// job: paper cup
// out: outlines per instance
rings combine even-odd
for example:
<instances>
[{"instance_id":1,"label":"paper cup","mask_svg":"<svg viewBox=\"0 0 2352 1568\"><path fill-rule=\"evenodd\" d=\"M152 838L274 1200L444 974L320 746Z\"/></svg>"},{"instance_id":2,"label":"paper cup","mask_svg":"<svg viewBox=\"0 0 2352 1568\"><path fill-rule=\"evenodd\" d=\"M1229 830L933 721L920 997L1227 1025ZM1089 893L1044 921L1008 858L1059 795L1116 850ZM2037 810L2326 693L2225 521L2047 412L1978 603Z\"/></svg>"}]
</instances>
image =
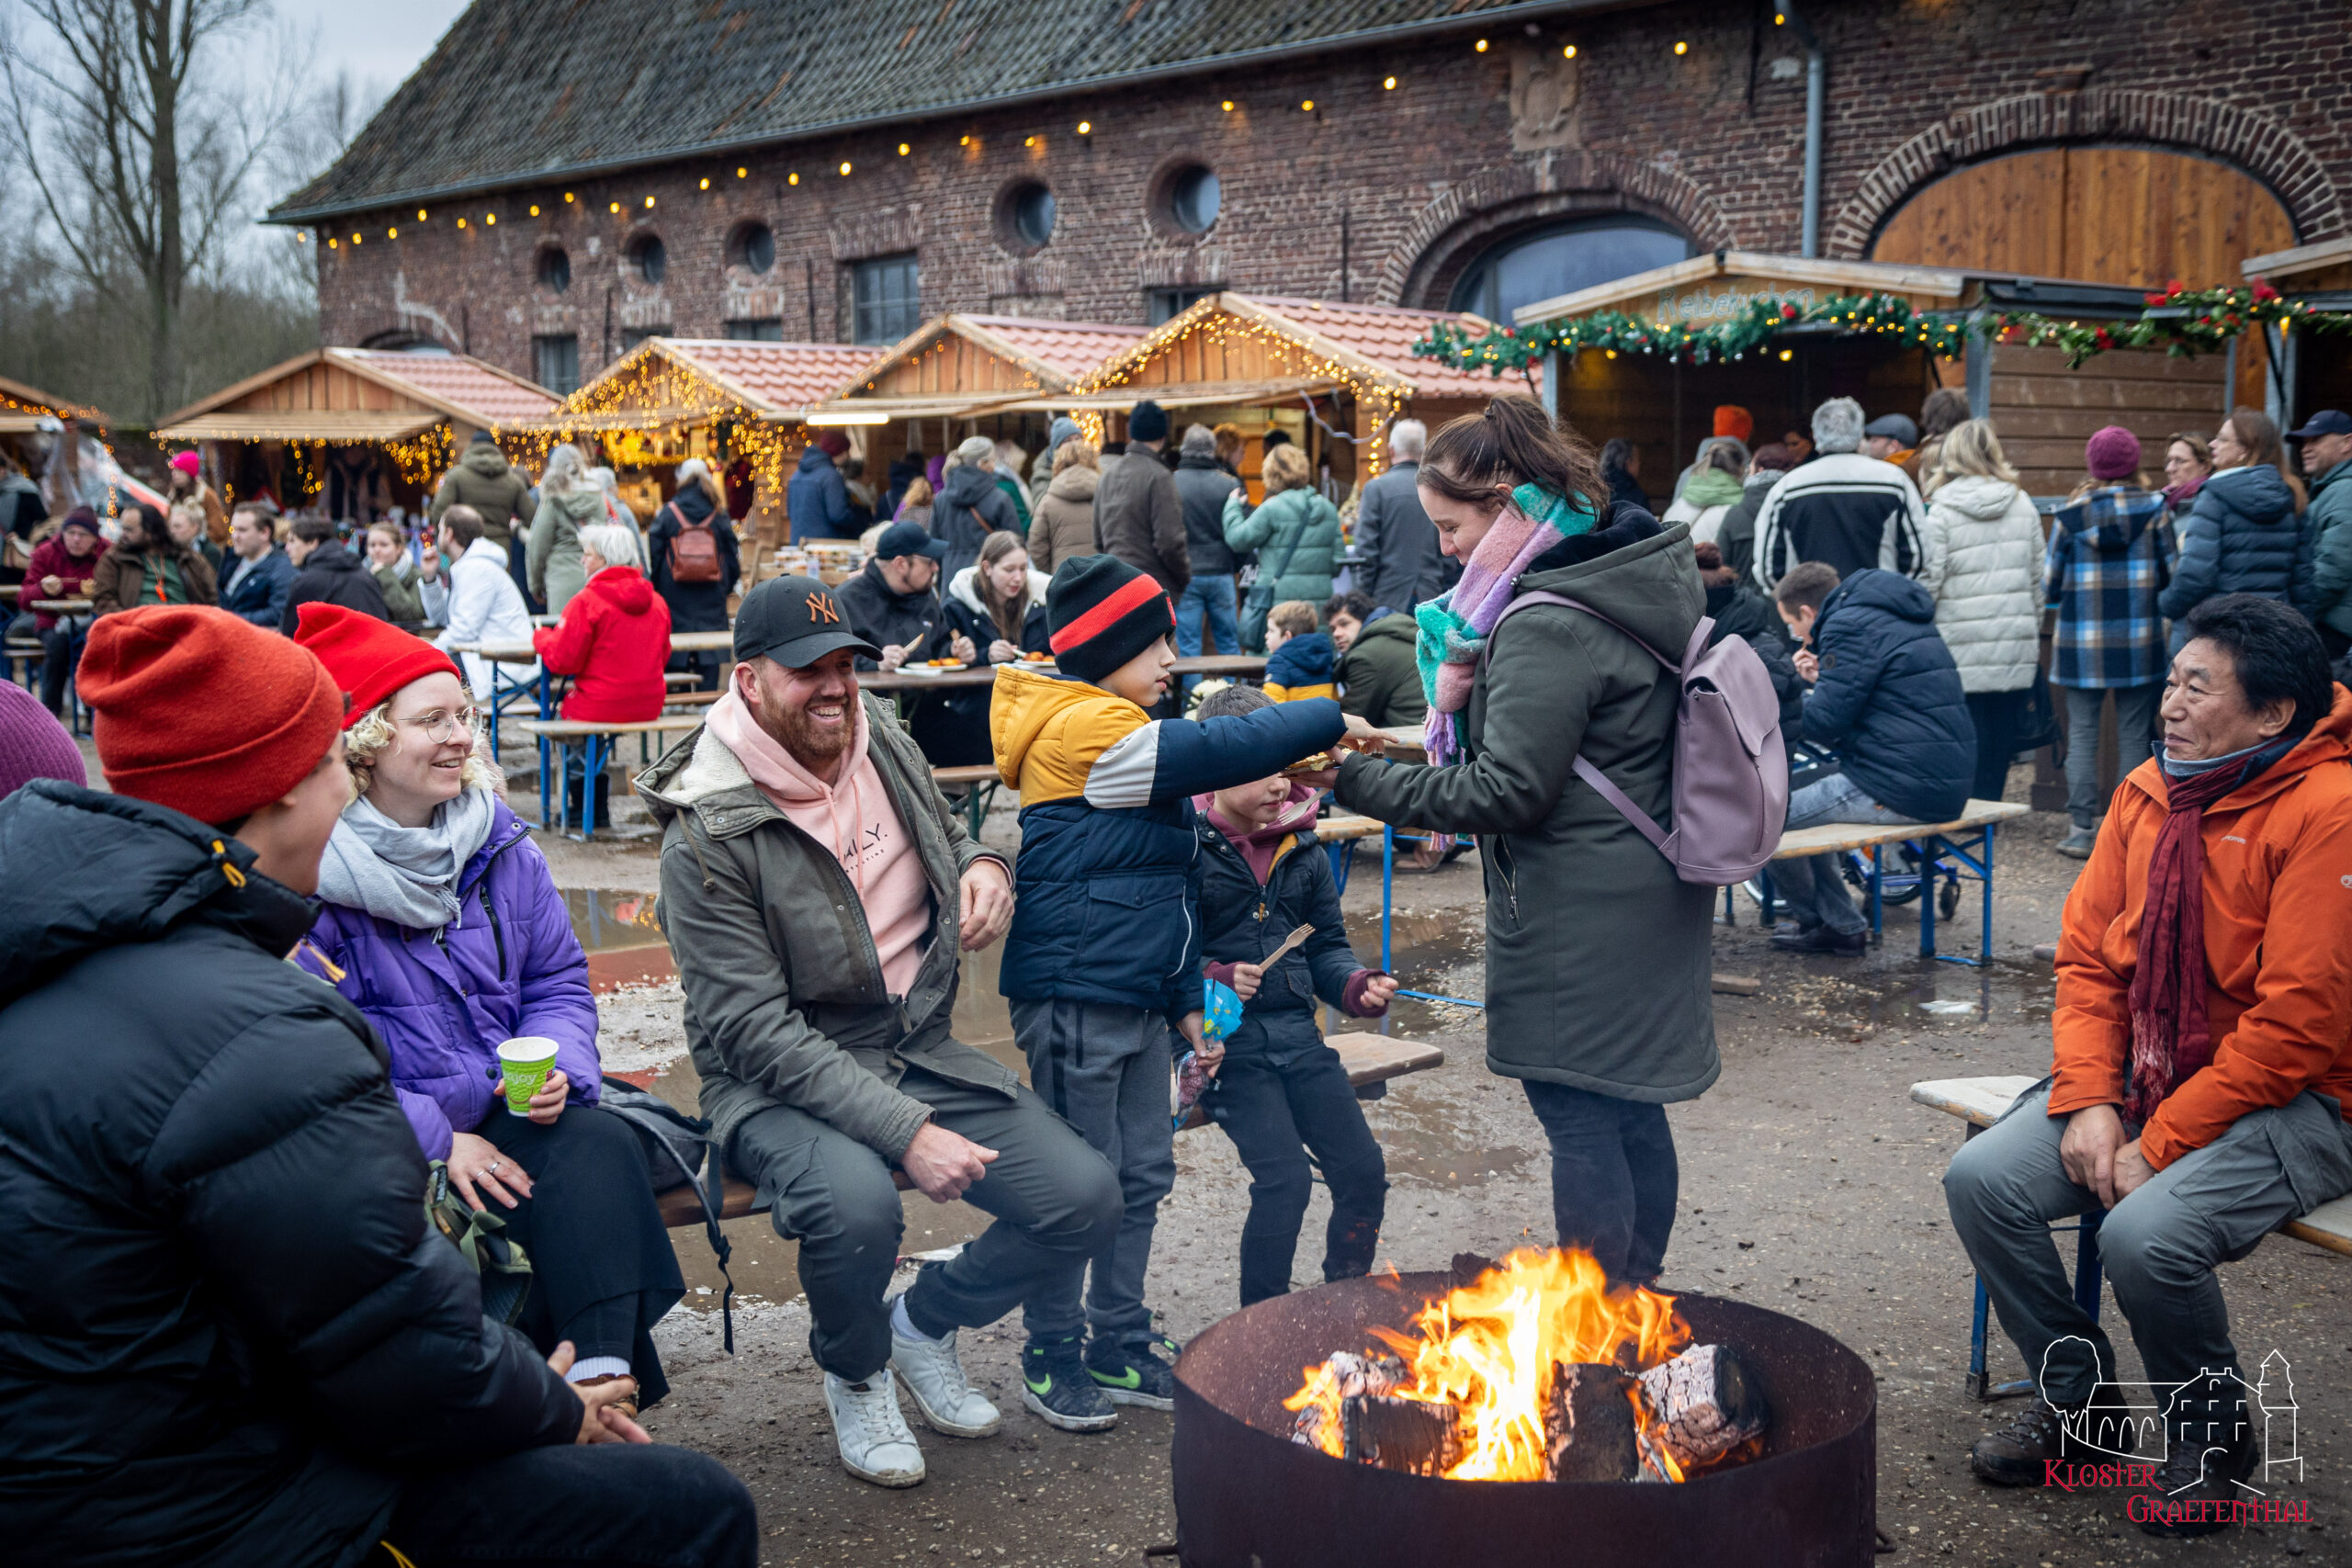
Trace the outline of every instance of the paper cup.
<instances>
[{"instance_id":1,"label":"paper cup","mask_svg":"<svg viewBox=\"0 0 2352 1568\"><path fill-rule=\"evenodd\" d=\"M555 1062L559 1043L550 1038L521 1037L503 1041L495 1051L501 1066L509 1111L512 1115L527 1116L530 1099L543 1088Z\"/></svg>"}]
</instances>

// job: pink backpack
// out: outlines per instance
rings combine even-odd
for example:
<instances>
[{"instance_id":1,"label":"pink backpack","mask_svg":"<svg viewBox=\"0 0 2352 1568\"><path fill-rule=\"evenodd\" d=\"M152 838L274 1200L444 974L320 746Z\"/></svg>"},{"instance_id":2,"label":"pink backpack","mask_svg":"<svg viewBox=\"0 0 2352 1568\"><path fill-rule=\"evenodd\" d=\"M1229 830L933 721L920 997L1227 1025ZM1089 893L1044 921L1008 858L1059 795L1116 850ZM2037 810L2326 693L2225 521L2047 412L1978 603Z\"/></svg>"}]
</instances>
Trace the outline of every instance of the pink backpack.
<instances>
[{"instance_id":1,"label":"pink backpack","mask_svg":"<svg viewBox=\"0 0 2352 1568\"><path fill-rule=\"evenodd\" d=\"M1574 761L1575 773L1613 807L1664 855L1685 883L1721 886L1746 881L1774 855L1784 826L1789 794L1786 750L1780 736L1779 700L1768 671L1746 640L1734 635L1709 648L1713 619L1701 617L1679 665L1608 615L1565 595L1534 590L1517 595L1487 634L1488 651L1503 620L1532 604L1555 604L1596 617L1623 633L1679 681L1681 694L1674 739L1672 812L1675 829L1668 834L1580 753Z\"/></svg>"}]
</instances>

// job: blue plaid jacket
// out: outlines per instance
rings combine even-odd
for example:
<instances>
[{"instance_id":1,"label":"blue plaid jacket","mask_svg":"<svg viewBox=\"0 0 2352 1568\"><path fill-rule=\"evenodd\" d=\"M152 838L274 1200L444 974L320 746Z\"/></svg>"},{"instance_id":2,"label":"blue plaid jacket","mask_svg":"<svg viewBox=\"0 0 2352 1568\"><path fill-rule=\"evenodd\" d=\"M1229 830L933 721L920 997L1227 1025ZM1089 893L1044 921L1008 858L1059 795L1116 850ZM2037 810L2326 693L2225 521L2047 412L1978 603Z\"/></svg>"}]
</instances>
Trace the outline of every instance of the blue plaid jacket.
<instances>
[{"instance_id":1,"label":"blue plaid jacket","mask_svg":"<svg viewBox=\"0 0 2352 1568\"><path fill-rule=\"evenodd\" d=\"M2046 553L2044 603L2058 611L2051 682L2075 688L2138 687L2163 681L2168 662L2164 623L2157 610L2157 596L2172 579L2177 552L2163 495L2125 484L2096 489L2055 513Z\"/></svg>"}]
</instances>

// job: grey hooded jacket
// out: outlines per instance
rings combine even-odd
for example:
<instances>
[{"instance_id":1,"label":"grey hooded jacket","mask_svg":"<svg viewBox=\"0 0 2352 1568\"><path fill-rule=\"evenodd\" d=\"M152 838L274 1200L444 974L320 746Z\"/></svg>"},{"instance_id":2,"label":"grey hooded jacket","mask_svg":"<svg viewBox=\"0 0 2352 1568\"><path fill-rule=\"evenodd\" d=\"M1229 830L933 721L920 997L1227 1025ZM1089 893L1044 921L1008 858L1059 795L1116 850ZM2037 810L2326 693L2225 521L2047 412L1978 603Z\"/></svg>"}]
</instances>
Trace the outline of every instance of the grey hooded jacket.
<instances>
[{"instance_id":1,"label":"grey hooded jacket","mask_svg":"<svg viewBox=\"0 0 2352 1568\"><path fill-rule=\"evenodd\" d=\"M745 1118L775 1105L791 1105L897 1161L931 1111L895 1087L911 1066L957 1084L1013 1096L1018 1079L1006 1066L950 1036L959 961L959 878L977 859L998 858L971 840L932 782L927 762L887 705L865 696L869 753L901 822L913 838L933 896L933 930L912 986L903 997L889 994L858 895L831 852L797 828L758 789L737 757L705 728L697 728L638 778L637 790L663 829L659 914L684 986L686 1042L701 1083L701 1109L721 1150Z\"/></svg>"}]
</instances>

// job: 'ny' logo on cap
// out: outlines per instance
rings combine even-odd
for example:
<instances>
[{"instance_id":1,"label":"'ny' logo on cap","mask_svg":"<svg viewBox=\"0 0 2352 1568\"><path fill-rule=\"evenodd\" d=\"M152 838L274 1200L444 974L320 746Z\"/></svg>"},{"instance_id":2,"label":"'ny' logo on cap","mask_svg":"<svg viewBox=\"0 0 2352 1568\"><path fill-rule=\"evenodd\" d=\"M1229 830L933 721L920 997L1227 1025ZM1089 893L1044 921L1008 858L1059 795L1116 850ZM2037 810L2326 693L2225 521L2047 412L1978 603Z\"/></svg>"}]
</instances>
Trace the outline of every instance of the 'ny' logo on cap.
<instances>
[{"instance_id":1,"label":"'ny' logo on cap","mask_svg":"<svg viewBox=\"0 0 2352 1568\"><path fill-rule=\"evenodd\" d=\"M806 596L807 608L812 621L820 619L836 624L840 624L841 618L836 606L828 594L813 592Z\"/></svg>"}]
</instances>

